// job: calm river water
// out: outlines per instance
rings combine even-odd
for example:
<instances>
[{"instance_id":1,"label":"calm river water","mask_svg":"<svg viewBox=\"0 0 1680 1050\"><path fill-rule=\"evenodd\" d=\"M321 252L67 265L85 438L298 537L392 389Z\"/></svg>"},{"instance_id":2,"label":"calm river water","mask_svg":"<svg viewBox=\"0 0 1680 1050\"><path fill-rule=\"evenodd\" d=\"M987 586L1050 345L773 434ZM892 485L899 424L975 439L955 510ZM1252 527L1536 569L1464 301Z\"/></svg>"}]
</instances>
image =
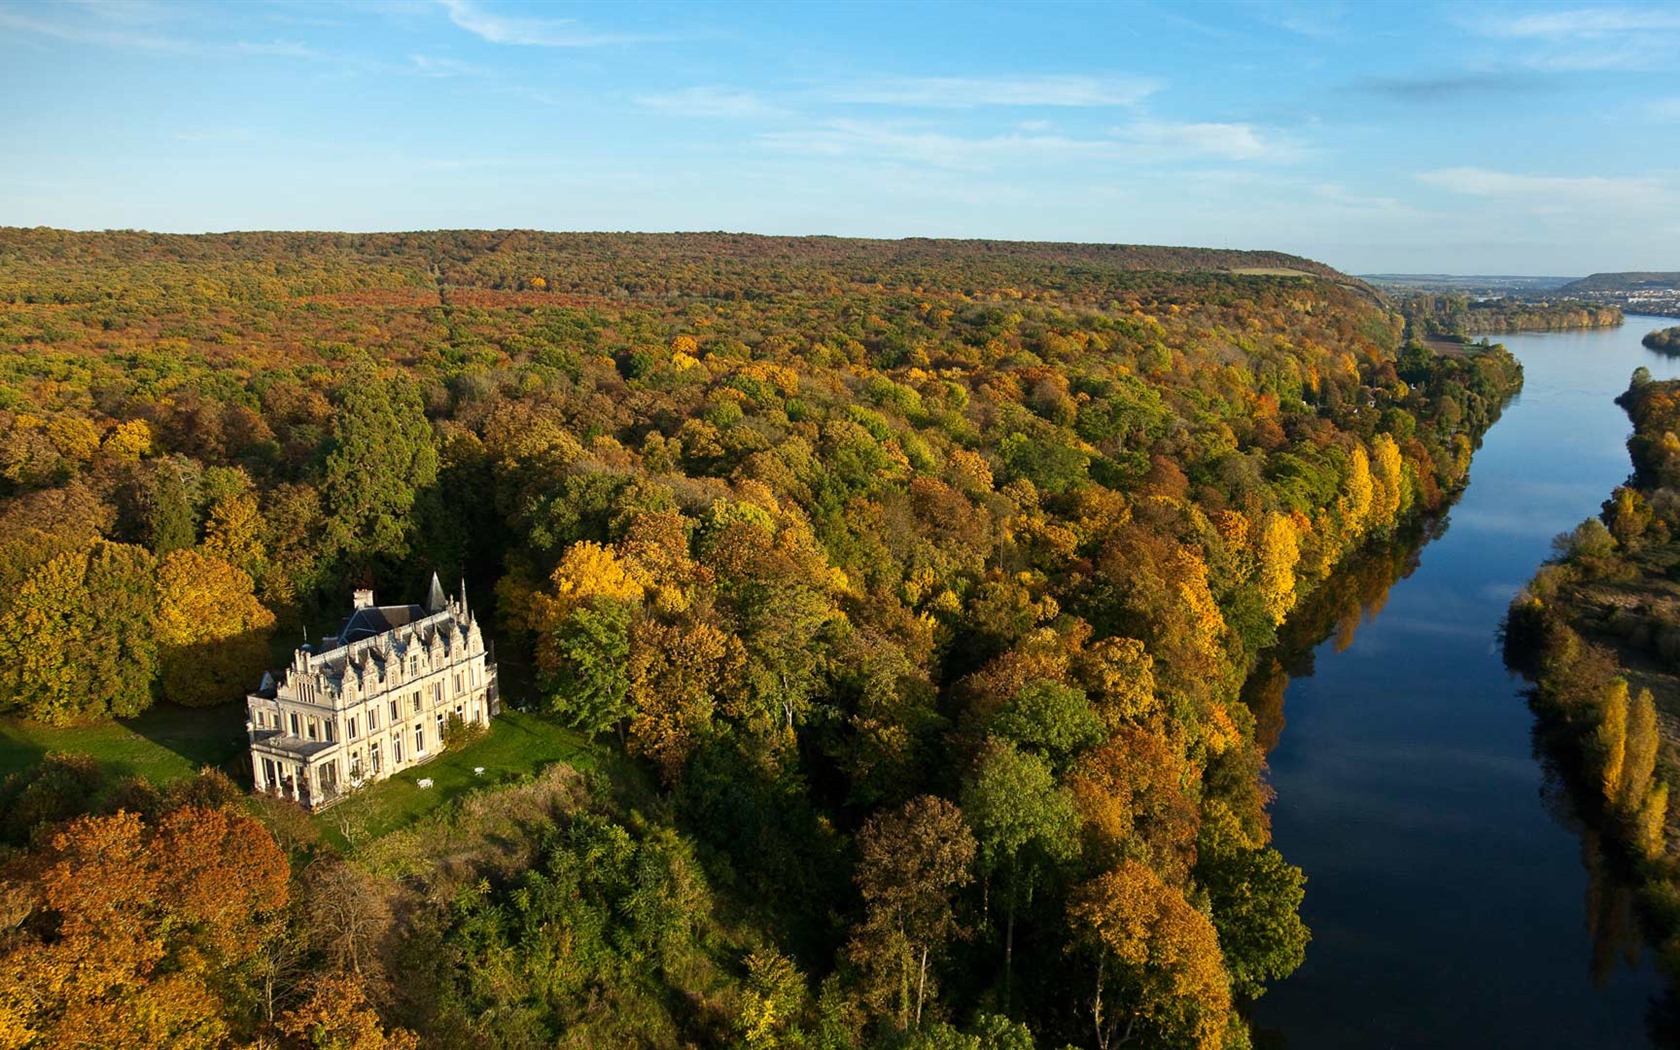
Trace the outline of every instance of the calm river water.
<instances>
[{"instance_id":1,"label":"calm river water","mask_svg":"<svg viewBox=\"0 0 1680 1050\"><path fill-rule=\"evenodd\" d=\"M1680 377L1680 363L1644 350L1639 338L1672 319L1631 316L1619 330L1499 336L1525 366L1525 388L1487 435L1445 533L1422 549L1414 573L1397 583L1354 635L1318 646L1310 676L1292 679L1285 694L1282 737L1270 755L1275 845L1309 876L1303 914L1315 934L1303 967L1254 1005L1258 1044L1300 1050L1360 1048L1635 1048L1651 1045L1646 1025L1663 986L1632 929L1626 891L1606 873L1532 744L1533 720L1518 680L1505 670L1496 634L1510 598L1548 555L1551 538L1591 515L1630 469L1624 443L1631 427L1613 400L1641 364L1659 378Z\"/></svg>"}]
</instances>

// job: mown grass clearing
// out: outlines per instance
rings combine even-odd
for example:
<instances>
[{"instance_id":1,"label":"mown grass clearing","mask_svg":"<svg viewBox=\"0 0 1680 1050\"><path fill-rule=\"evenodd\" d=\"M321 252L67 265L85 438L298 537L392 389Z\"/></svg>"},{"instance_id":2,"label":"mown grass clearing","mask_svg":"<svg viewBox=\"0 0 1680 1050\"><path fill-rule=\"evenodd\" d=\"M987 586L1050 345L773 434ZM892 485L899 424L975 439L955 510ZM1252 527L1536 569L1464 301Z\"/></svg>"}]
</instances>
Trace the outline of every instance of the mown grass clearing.
<instances>
[{"instance_id":1,"label":"mown grass clearing","mask_svg":"<svg viewBox=\"0 0 1680 1050\"><path fill-rule=\"evenodd\" d=\"M594 769L599 753L583 735L534 714L509 710L496 717L484 737L427 763L404 770L383 781L369 785L316 817L327 834L342 844L374 838L404 826L473 789L514 782L558 761L582 770ZM423 778L433 782L429 789L418 786Z\"/></svg>"},{"instance_id":2,"label":"mown grass clearing","mask_svg":"<svg viewBox=\"0 0 1680 1050\"><path fill-rule=\"evenodd\" d=\"M185 708L161 703L133 719L62 728L12 718L0 719L0 777L31 767L51 751L91 755L118 776L137 775L160 785L192 775L205 765L232 772L247 747L242 703L204 709Z\"/></svg>"}]
</instances>

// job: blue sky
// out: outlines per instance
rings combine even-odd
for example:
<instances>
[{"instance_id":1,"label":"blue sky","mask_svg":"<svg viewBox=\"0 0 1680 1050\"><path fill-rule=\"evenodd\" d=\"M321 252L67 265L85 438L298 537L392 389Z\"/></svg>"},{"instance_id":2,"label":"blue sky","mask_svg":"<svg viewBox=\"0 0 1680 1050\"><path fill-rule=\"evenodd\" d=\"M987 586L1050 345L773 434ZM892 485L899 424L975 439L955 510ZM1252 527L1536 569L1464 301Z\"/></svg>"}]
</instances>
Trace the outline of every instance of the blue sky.
<instances>
[{"instance_id":1,"label":"blue sky","mask_svg":"<svg viewBox=\"0 0 1680 1050\"><path fill-rule=\"evenodd\" d=\"M1680 5L1302 3L1134 4L530 4L483 0L344 3L0 2L0 224L168 230L519 227L567 230L726 230L871 236L964 236L1274 248L1312 256L1348 270L1582 274L1596 270L1680 268Z\"/></svg>"}]
</instances>

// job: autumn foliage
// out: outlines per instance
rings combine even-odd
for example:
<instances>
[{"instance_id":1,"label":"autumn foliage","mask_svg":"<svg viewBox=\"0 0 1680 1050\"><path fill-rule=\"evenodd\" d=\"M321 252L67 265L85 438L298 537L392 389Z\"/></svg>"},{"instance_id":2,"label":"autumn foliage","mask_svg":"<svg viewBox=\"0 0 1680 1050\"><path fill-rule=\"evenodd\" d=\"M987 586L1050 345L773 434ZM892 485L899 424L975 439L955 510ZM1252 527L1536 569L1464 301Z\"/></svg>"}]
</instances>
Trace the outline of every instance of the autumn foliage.
<instances>
[{"instance_id":1,"label":"autumn foliage","mask_svg":"<svg viewBox=\"0 0 1680 1050\"><path fill-rule=\"evenodd\" d=\"M97 771L48 762L0 819L47 844L19 860L3 1017L17 1046L135 1018L163 1046L260 1039L326 1047L439 1046L676 1045L794 1046L1112 1044L1215 1046L1243 1038L1234 1007L1300 961L1300 874L1268 845L1261 729L1278 719L1242 687L1308 602L1366 547L1443 508L1465 478L1474 444L1521 378L1502 349L1442 358L1402 341L1403 323L1372 290L1319 264L1280 255L1092 245L492 232L182 237L0 229L0 628L0 710L57 724L130 716L156 701L215 706L255 685L271 638L319 638L355 585L406 594L417 579L467 577L521 703L588 738L600 771L586 801L544 779L487 793L420 832L394 832L337 861L278 811L267 819L300 855L290 884L240 818L212 807L73 805L66 790ZM120 876L53 898L81 869Z\"/></svg>"}]
</instances>

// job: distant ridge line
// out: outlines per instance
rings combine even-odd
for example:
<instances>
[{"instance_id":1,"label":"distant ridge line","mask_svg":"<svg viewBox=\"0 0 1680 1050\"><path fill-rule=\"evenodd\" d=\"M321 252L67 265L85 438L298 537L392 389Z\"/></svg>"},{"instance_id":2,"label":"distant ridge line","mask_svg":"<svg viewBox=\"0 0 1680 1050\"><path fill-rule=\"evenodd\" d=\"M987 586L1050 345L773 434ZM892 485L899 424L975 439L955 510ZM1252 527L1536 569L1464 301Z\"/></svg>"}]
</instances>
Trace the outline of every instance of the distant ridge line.
<instances>
[{"instance_id":1,"label":"distant ridge line","mask_svg":"<svg viewBox=\"0 0 1680 1050\"><path fill-rule=\"evenodd\" d=\"M1560 291L1565 293L1620 292L1659 289L1680 289L1680 272L1644 271L1595 273L1563 287Z\"/></svg>"},{"instance_id":2,"label":"distant ridge line","mask_svg":"<svg viewBox=\"0 0 1680 1050\"><path fill-rule=\"evenodd\" d=\"M936 258L991 256L1054 263L1100 265L1122 270L1167 272L1208 271L1287 276L1292 272L1368 288L1361 280L1318 261L1277 251L1102 243L918 237L882 239L821 235L787 236L716 232L633 233L629 232L550 232L531 230L452 230L351 233L324 231L237 231L195 234L171 234L134 230L72 231L41 227L0 227L0 259L30 253L37 259L72 261L111 258L187 262L222 254L221 249L259 245L353 252L369 251L390 262L393 254L415 253L416 262L446 247L459 251L464 240L476 255L524 250L599 255L616 244L624 246L659 244L678 256L722 260L802 247L824 250L814 254L856 262L902 262Z\"/></svg>"}]
</instances>

